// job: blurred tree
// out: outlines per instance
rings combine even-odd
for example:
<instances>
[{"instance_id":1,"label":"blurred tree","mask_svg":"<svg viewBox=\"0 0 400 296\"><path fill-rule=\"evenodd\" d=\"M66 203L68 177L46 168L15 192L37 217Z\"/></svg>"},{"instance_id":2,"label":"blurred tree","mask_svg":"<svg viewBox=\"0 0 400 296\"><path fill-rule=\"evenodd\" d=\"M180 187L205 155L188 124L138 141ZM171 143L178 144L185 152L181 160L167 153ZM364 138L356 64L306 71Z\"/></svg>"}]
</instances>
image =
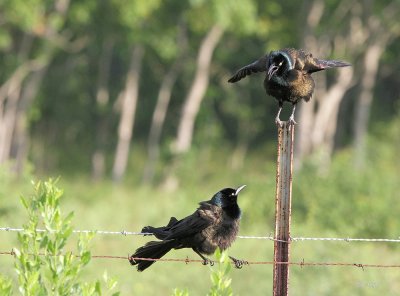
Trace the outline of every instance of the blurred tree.
<instances>
[{"instance_id":1,"label":"blurred tree","mask_svg":"<svg viewBox=\"0 0 400 296\"><path fill-rule=\"evenodd\" d=\"M256 27L257 14L255 2L250 0L246 1L221 1L213 0L207 1L199 0L193 2L193 6L188 15L189 19L189 23L195 30L208 31L202 40L198 52L195 76L187 95L183 106L174 147L175 153L185 153L190 149L193 137L194 123L200 107L201 102L206 92L209 81L210 67L214 50L220 41L225 30L240 31L246 30L248 32L254 31Z\"/></svg>"},{"instance_id":2,"label":"blurred tree","mask_svg":"<svg viewBox=\"0 0 400 296\"><path fill-rule=\"evenodd\" d=\"M316 88L314 96L308 103L301 105L301 110L299 113L299 133L297 134L296 149L296 159L295 163L297 167L301 166L302 160L313 152L319 159L320 173L329 168L330 161L333 150L340 104L349 88L353 85L353 79L354 71L352 67L335 70L335 78L328 80L328 76L333 74L334 71L326 71L313 75L316 79ZM337 1L328 2L317 0L305 2L303 9L305 18L303 27L303 47L317 57L326 58L334 55L334 59L345 59L345 54L349 55L354 46L349 42L356 32L349 30L350 24L348 14L352 6L346 1L337 2ZM330 20L322 22L322 20Z\"/></svg>"},{"instance_id":3,"label":"blurred tree","mask_svg":"<svg viewBox=\"0 0 400 296\"><path fill-rule=\"evenodd\" d=\"M8 55L12 57L7 63L4 71L8 76L0 89L0 164L10 160L16 160L15 170L19 175L22 171L27 156L28 142L27 132L28 122L28 112L46 73L48 67L58 49L70 51L80 50L85 43L81 38L71 42L70 35L63 30L69 6L69 0L58 0L54 2L35 0L35 3L27 3L23 1L3 1L0 5L0 10L10 12L9 14L3 14L2 45L3 55ZM18 54L12 55L15 50Z\"/></svg>"},{"instance_id":4,"label":"blurred tree","mask_svg":"<svg viewBox=\"0 0 400 296\"><path fill-rule=\"evenodd\" d=\"M106 114L108 111L108 107L110 99L110 91L108 86L110 77L112 56L115 43L113 36L105 36L101 48L101 52L98 64L97 86L96 93L96 103L98 115L97 122L96 121L97 126L95 150L92 156L92 178L95 180L99 180L104 177L106 169L105 161L106 157L105 152L105 146L108 139L108 122Z\"/></svg>"},{"instance_id":5,"label":"blurred tree","mask_svg":"<svg viewBox=\"0 0 400 296\"><path fill-rule=\"evenodd\" d=\"M125 87L120 94L121 106L120 110L121 114L118 130L118 140L116 149L112 174L113 176L113 181L120 182L124 175L128 161L129 152L135 116L136 108L139 92L139 81L143 55L145 50L141 44L136 44L132 51L131 60L126 79Z\"/></svg>"},{"instance_id":6,"label":"blurred tree","mask_svg":"<svg viewBox=\"0 0 400 296\"><path fill-rule=\"evenodd\" d=\"M185 100L178 129L178 132L174 149L176 153L182 153L186 152L190 149L193 135L194 125L195 119L200 107L200 104L206 92L209 80L209 70L212 58L212 55L214 50L221 38L224 30L220 25L214 24L203 39L199 49L197 60L197 64L195 76L189 91Z\"/></svg>"},{"instance_id":7,"label":"blurred tree","mask_svg":"<svg viewBox=\"0 0 400 296\"><path fill-rule=\"evenodd\" d=\"M346 56L352 58L353 67L336 71L336 79L331 79L332 73L327 72L315 75L317 79L316 88L314 99L307 104L302 104L299 121L300 123L296 149L297 167L301 166L302 160L312 153L319 159L320 172L326 173L329 167L335 143L335 139L339 117L339 108L347 91L355 85L360 85L360 91L355 108L354 132L356 152L355 160L359 165L363 158L364 140L378 67L379 59L388 43L396 37L394 30L398 30L396 22L392 22L393 15L400 11L396 1L386 1L378 4L373 1L362 1L350 3L346 1L324 1L316 0L305 2L303 9L308 12L306 16L303 36L304 48L318 56L325 57L329 52L335 59L341 59ZM354 116L348 112L342 116ZM384 25L382 19L388 20ZM359 61L363 61L360 66Z\"/></svg>"},{"instance_id":8,"label":"blurred tree","mask_svg":"<svg viewBox=\"0 0 400 296\"><path fill-rule=\"evenodd\" d=\"M153 14L160 4L160 0L142 1L131 1L128 5L125 1L115 0L115 2L118 6L120 19L123 24L129 31L128 38L131 44L132 48L129 67L124 88L121 92L120 96L121 102L121 115L118 130L118 139L112 172L113 180L117 182L121 181L124 175L128 161L129 152L135 116L136 108L139 92L139 81L142 63L142 59L144 54L144 43L147 41L146 34L143 30L147 20L153 16Z\"/></svg>"},{"instance_id":9,"label":"blurred tree","mask_svg":"<svg viewBox=\"0 0 400 296\"><path fill-rule=\"evenodd\" d=\"M273 156L273 141L276 129L272 122L276 107L274 99L265 99L261 78L247 80L236 86L225 83L229 74L238 67L273 49L290 46L303 47L319 57L343 59L353 63L353 68L316 73L317 89L315 97L311 102L302 104L298 114L297 165L311 155L320 167L328 169L334 149L352 142L362 163L364 141L368 126L393 115L398 97L398 68L399 30L394 16L400 8L394 0L375 1L307 0L301 7L286 2L253 0L239 1L195 0L188 1L158 0L125 2L120 0L102 1L34 0L30 2L5 0L0 2L0 157L0 164L10 159L20 173L29 158L41 173L57 170L62 172L91 171L93 179L100 179L111 169L114 180L121 180L125 174L134 132L136 144L143 145L147 139L148 160L135 164L135 176L145 163L142 179L151 181L160 163L174 165L173 152L182 153L193 148L193 157L206 147L222 147L232 152L231 168L241 168L247 153L267 146L267 157ZM376 104L374 97L384 102Z\"/></svg>"},{"instance_id":10,"label":"blurred tree","mask_svg":"<svg viewBox=\"0 0 400 296\"><path fill-rule=\"evenodd\" d=\"M183 67L187 57L188 46L187 25L183 18L183 14L188 5L185 2L165 1L163 3L164 12L152 23L155 28L151 31L156 32L151 40L151 45L154 50L163 63L168 65L166 69L161 69L162 76L160 78L161 82L157 97L157 101L154 110L151 122L147 145L147 151L148 155L143 174L142 181L149 184L153 179L160 152L160 140L172 93L172 90Z\"/></svg>"},{"instance_id":11,"label":"blurred tree","mask_svg":"<svg viewBox=\"0 0 400 296\"><path fill-rule=\"evenodd\" d=\"M356 23L362 26L358 29L358 33L364 41L362 63L360 66L361 71L359 84L360 92L357 98L355 109L354 132L355 166L359 168L363 168L365 159L365 140L369 121L371 104L373 99L380 59L389 44L399 37L400 33L400 25L395 16L400 14L400 6L398 1L363 1L362 10L353 18L358 18Z\"/></svg>"}]
</instances>

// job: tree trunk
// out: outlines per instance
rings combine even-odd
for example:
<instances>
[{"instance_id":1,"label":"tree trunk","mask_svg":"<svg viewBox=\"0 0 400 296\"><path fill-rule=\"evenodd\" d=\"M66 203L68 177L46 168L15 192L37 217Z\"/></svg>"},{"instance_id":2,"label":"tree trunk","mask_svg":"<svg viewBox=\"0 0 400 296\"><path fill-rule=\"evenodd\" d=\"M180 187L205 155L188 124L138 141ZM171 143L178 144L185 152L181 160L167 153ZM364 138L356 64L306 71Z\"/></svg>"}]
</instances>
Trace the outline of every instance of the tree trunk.
<instances>
[{"instance_id":1,"label":"tree trunk","mask_svg":"<svg viewBox=\"0 0 400 296\"><path fill-rule=\"evenodd\" d=\"M298 126L298 131L296 135L295 149L296 151L295 155L294 166L295 170L299 169L302 165L304 158L310 154L312 150L312 145L310 140L310 136L312 128L314 121L314 116L315 100L311 99L308 103L301 104L299 114L299 122L302 122Z\"/></svg>"},{"instance_id":2,"label":"tree trunk","mask_svg":"<svg viewBox=\"0 0 400 296\"><path fill-rule=\"evenodd\" d=\"M57 38L65 40L62 35L58 35L57 30L61 29L61 22L57 22L57 28L53 22L44 22L41 32L36 32L35 37L29 32L22 38L18 55L20 65L11 76L0 88L0 164L16 157L16 170L22 172L28 141L27 136L27 124L26 113L37 93L45 72L54 54L55 48L53 44L47 40L57 35ZM54 5L54 9L51 13L64 19L69 7L69 0L57 0ZM33 38L37 38L45 44L37 59L33 60L27 60L33 45ZM53 19L49 16L46 20ZM67 40L65 45L68 45Z\"/></svg>"},{"instance_id":3,"label":"tree trunk","mask_svg":"<svg viewBox=\"0 0 400 296\"><path fill-rule=\"evenodd\" d=\"M153 180L155 172L155 168L158 161L160 141L162 131L170 101L173 87L184 62L186 50L187 50L187 43L186 28L183 22L180 22L177 39L178 47L177 57L167 73L165 74L159 90L156 106L153 114L148 141L148 156L143 175L142 182L145 183L149 183Z\"/></svg>"},{"instance_id":4,"label":"tree trunk","mask_svg":"<svg viewBox=\"0 0 400 296\"><path fill-rule=\"evenodd\" d=\"M4 106L2 106L2 110L0 130L0 163L7 162L10 158L12 139L14 133L17 113L18 107L18 102L20 97L22 85L22 81L20 81L17 86L10 85L10 88L14 88L11 92L7 94L7 99L4 100Z\"/></svg>"},{"instance_id":5,"label":"tree trunk","mask_svg":"<svg viewBox=\"0 0 400 296\"><path fill-rule=\"evenodd\" d=\"M400 13L400 7L397 1L390 1L382 10L379 17L372 14L373 8L373 2L369 1L363 6L367 13L364 15L363 22L366 29L366 49L363 55L363 64L362 75L360 85L360 93L356 103L354 127L354 149L355 151L354 164L356 168L362 169L364 165L365 155L365 140L368 128L369 115L373 97L373 92L376 82L376 78L379 66L379 61L385 49L392 40L399 36L399 28L398 23L385 21L393 19Z\"/></svg>"},{"instance_id":6,"label":"tree trunk","mask_svg":"<svg viewBox=\"0 0 400 296\"><path fill-rule=\"evenodd\" d=\"M46 65L41 69L31 74L23 89L18 108L16 116L15 128L14 133L12 147L11 156L17 160L14 167L17 176L21 176L24 171L24 167L26 163L29 147L28 124L28 118L27 114L29 109L32 105L33 101L37 95L40 86L46 73L47 73L48 65Z\"/></svg>"},{"instance_id":7,"label":"tree trunk","mask_svg":"<svg viewBox=\"0 0 400 296\"><path fill-rule=\"evenodd\" d=\"M164 123L170 100L172 91L174 85L180 68L179 64L180 56L178 59L164 77L158 94L157 103L153 114L151 126L149 134L148 143L148 157L144 171L143 178L143 183L150 183L154 176L155 168L159 155L159 144L162 130Z\"/></svg>"},{"instance_id":8,"label":"tree trunk","mask_svg":"<svg viewBox=\"0 0 400 296\"><path fill-rule=\"evenodd\" d=\"M96 138L96 145L95 150L92 156L92 179L96 181L102 179L105 173L105 153L104 151L108 136L108 122L107 115L109 100L109 92L108 85L114 42L111 38L106 38L103 42L103 47L99 63L97 83L96 102L97 111L98 119L97 117Z\"/></svg>"},{"instance_id":9,"label":"tree trunk","mask_svg":"<svg viewBox=\"0 0 400 296\"><path fill-rule=\"evenodd\" d=\"M333 137L336 130L336 124L339 106L346 92L350 87L352 83L353 73L353 69L350 67L342 69L339 70L339 75L336 82L327 90L323 97L324 98L319 101L319 105L317 113L315 116L315 120L311 136L312 145L315 147L322 145L326 141L331 142ZM328 133L329 129L332 132Z\"/></svg>"},{"instance_id":10,"label":"tree trunk","mask_svg":"<svg viewBox=\"0 0 400 296\"><path fill-rule=\"evenodd\" d=\"M354 129L355 166L362 169L365 158L365 141L369 117L373 96L373 90L375 86L377 73L378 71L380 58L386 45L379 42L368 47L364 56L363 65L363 73L361 81L361 91L356 103Z\"/></svg>"},{"instance_id":11,"label":"tree trunk","mask_svg":"<svg viewBox=\"0 0 400 296\"><path fill-rule=\"evenodd\" d=\"M299 125L294 165L296 169L300 168L305 157L313 153L319 157L319 171L324 174L329 168L330 161L333 151L338 118L339 108L346 92L353 84L353 68L344 68L336 70L338 74L336 81L331 85L327 86L327 74L323 72L314 74L314 78L316 82L315 94L310 102L306 103L302 103L299 115ZM305 42L304 47L314 55L322 58L334 48L344 52L348 50L346 41L339 38L333 38L333 46L328 38L325 37L316 39L314 31L324 13L325 5L323 1L315 0L305 9L308 13L305 23L304 38ZM344 8L340 4L338 9Z\"/></svg>"},{"instance_id":12,"label":"tree trunk","mask_svg":"<svg viewBox=\"0 0 400 296\"><path fill-rule=\"evenodd\" d=\"M317 96L314 94L309 102L300 104L298 119L299 123L296 135L294 161L294 166L295 170L301 168L304 158L310 154L312 150L311 133L314 123ZM325 7L325 3L322 1L317 0L310 2L303 2L302 12L308 16L304 19L305 25L299 33L303 35L303 47L307 50L311 52L318 57L318 53L313 51L318 49L317 40L314 33L315 28L319 23L321 18L322 18ZM316 87L316 92L321 88L320 81L317 80Z\"/></svg>"},{"instance_id":13,"label":"tree trunk","mask_svg":"<svg viewBox=\"0 0 400 296\"><path fill-rule=\"evenodd\" d=\"M213 52L223 34L223 30L219 25L214 25L206 35L201 44L197 60L197 67L196 74L188 94L185 100L183 107L176 140L175 143L175 153L185 153L190 149L193 135L194 123L200 107L201 102L205 94L209 80L209 71Z\"/></svg>"},{"instance_id":14,"label":"tree trunk","mask_svg":"<svg viewBox=\"0 0 400 296\"><path fill-rule=\"evenodd\" d=\"M29 61L24 61L14 72L11 76L0 88L0 164L5 162L10 159L11 146L13 141L12 137L13 137L15 128L18 106L21 95L24 80L28 77L31 72L38 71L45 66L45 62L40 60L33 60Z\"/></svg>"},{"instance_id":15,"label":"tree trunk","mask_svg":"<svg viewBox=\"0 0 400 296\"><path fill-rule=\"evenodd\" d=\"M138 100L139 86L139 82L142 60L144 53L144 48L140 45L135 45L132 52L131 61L127 76L126 83L123 93L122 102L121 114L118 131L118 141L116 149L112 174L113 180L116 182L120 182L124 176L128 161L129 152L133 129L137 100Z\"/></svg>"}]
</instances>

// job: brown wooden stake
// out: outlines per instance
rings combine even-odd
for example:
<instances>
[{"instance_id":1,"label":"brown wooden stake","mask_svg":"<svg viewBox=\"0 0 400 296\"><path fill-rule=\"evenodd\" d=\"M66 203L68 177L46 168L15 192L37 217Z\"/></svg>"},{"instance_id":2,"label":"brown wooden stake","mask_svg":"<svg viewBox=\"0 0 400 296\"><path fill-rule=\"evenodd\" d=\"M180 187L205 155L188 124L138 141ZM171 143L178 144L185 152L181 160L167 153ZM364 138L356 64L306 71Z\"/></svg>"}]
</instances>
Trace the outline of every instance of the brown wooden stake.
<instances>
[{"instance_id":1,"label":"brown wooden stake","mask_svg":"<svg viewBox=\"0 0 400 296\"><path fill-rule=\"evenodd\" d=\"M275 223L274 262L284 262L289 262L290 246L290 231L291 207L293 159L294 125L287 122L282 122L282 127L278 127L278 153L277 160L276 183L276 200ZM273 280L273 296L284 296L288 295L289 281L289 264L277 264L275 263L273 271L274 275Z\"/></svg>"}]
</instances>

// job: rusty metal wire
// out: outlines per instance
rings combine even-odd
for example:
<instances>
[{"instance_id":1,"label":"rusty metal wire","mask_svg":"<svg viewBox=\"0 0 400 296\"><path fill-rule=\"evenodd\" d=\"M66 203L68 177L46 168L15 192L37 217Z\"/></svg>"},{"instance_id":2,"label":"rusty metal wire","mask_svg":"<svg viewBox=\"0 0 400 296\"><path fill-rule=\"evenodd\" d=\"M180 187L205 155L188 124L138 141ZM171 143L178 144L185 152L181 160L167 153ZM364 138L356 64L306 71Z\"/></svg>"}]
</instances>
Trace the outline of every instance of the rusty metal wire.
<instances>
[{"instance_id":1,"label":"rusty metal wire","mask_svg":"<svg viewBox=\"0 0 400 296\"><path fill-rule=\"evenodd\" d=\"M374 238L351 238L319 237L291 237L289 241L279 240L275 239L271 234L268 236L248 236L238 235L237 238L242 239L252 239L267 240L283 242L291 243L289 242L312 241L332 241L355 242L381 242L400 243L400 239ZM148 235L153 235L150 233L134 232L122 230L122 231L91 230L73 230L73 233L79 234L92 233L100 235L124 235L122 236L135 235L141 236ZM0 227L0 231L13 232L22 232L24 228ZM54 232L49 230L43 229L36 229L37 232Z\"/></svg>"},{"instance_id":2,"label":"rusty metal wire","mask_svg":"<svg viewBox=\"0 0 400 296\"><path fill-rule=\"evenodd\" d=\"M365 268L400 268L400 264L370 264L360 263L338 262L307 262L306 263L304 259L300 262L284 262L262 261L249 261L243 260L244 265L271 265L275 264L280 265L290 265L304 267L304 266L311 267L316 266L335 267L356 267L364 269ZM91 258L96 259L110 259L127 260L131 259L138 260L154 261L167 262L182 262L186 264L191 263L199 263L203 264L203 260L186 258L185 259L173 258L162 258L158 259L146 258L131 257L125 256L101 255L92 255ZM15 252L13 251L0 251L0 255L8 255L15 256ZM38 256L57 256L55 255L47 255L39 252ZM79 255L73 255L79 258ZM32 253L27 255L33 255Z\"/></svg>"}]
</instances>

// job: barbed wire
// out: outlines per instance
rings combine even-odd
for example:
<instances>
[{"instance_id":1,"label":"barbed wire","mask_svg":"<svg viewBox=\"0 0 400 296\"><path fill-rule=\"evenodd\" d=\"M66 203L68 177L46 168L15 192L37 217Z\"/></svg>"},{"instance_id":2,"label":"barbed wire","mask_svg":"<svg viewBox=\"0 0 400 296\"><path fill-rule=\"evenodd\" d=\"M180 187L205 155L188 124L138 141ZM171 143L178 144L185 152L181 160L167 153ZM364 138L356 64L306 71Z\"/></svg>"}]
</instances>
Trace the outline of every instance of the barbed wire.
<instances>
[{"instance_id":1,"label":"barbed wire","mask_svg":"<svg viewBox=\"0 0 400 296\"><path fill-rule=\"evenodd\" d=\"M400 243L400 239L376 238L354 238L346 237L348 238L332 237L292 237L288 240L283 240L275 239L271 234L268 236L248 236L238 235L237 238L242 239L251 239L268 240L288 243L292 242L307 241L333 241L356 242L381 242ZM102 235L121 235L125 236L132 235L142 236L153 235L152 233L147 233L127 231L124 230L120 231L94 230L73 230L72 232L76 234L85 234L92 233ZM0 227L0 231L13 232L23 232L24 228ZM37 232L47 232L51 233L56 231L44 229L36 229Z\"/></svg>"},{"instance_id":2,"label":"barbed wire","mask_svg":"<svg viewBox=\"0 0 400 296\"><path fill-rule=\"evenodd\" d=\"M285 262L263 261L253 261L241 260L244 266L245 265L290 265L303 267L305 266L312 267L318 266L333 267L337 266L348 267L356 267L364 269L365 268L400 268L400 264L378 264L360 263L338 262L307 262L303 259L302 261L298 262ZM186 264L193 263L199 263L204 264L204 261L199 259L193 259L187 258L183 259L177 258L161 258L157 259L149 258L132 257L126 256L100 255L92 255L91 258L94 259L110 259L127 260L131 259L136 260L150 261L165 262L182 262ZM0 255L8 255L15 256L15 252L13 251L0 251ZM58 255L52 255L41 253L35 255L44 256L62 256L62 254ZM80 259L81 255L72 255ZM235 264L235 261L230 263ZM30 253L29 255L34 255Z\"/></svg>"}]
</instances>

